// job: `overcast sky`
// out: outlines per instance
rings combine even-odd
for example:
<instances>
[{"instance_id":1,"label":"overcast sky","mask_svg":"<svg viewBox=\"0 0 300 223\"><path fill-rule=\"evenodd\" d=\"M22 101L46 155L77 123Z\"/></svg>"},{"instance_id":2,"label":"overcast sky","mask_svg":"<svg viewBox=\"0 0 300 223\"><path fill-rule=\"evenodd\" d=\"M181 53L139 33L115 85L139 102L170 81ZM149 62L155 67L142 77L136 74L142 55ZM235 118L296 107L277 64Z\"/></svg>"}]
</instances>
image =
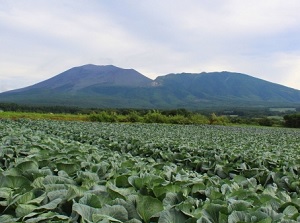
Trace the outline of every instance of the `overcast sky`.
<instances>
[{"instance_id":1,"label":"overcast sky","mask_svg":"<svg viewBox=\"0 0 300 223\"><path fill-rule=\"evenodd\" d=\"M137 0L5 0L0 0L0 92L31 85L56 75L72 67L87 64L105 65L110 64L124 68L133 68L151 78L171 73L190 72L195 73L217 71L228 71L244 73L269 81L300 89L300 0Z\"/></svg>"}]
</instances>

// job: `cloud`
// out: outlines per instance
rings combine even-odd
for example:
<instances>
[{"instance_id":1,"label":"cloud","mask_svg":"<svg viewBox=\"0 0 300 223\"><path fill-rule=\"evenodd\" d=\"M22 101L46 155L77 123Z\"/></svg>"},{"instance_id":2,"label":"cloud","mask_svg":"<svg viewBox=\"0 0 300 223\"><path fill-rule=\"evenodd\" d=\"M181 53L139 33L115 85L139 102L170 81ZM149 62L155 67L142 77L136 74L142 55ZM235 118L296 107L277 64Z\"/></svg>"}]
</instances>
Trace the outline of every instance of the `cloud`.
<instances>
[{"instance_id":1,"label":"cloud","mask_svg":"<svg viewBox=\"0 0 300 223\"><path fill-rule=\"evenodd\" d=\"M276 76L277 82L298 89L300 89L299 82L300 84L300 51L296 54L281 53L275 56L274 64L278 71Z\"/></svg>"},{"instance_id":2,"label":"cloud","mask_svg":"<svg viewBox=\"0 0 300 223\"><path fill-rule=\"evenodd\" d=\"M51 77L71 67L89 63L100 64L112 64L126 68L134 68L151 78L173 72L194 72L227 70L245 73L271 81L285 84L292 87L300 89L300 81L298 81L300 39L300 2L296 0L285 1L281 0L252 1L190 0L185 1L177 0L160 1L156 0L135 1L131 0L121 1L101 1L91 0L88 5L84 0L73 1L69 0L53 1L48 0L38 1L33 0L21 1L12 0L8 1L0 0L0 45L2 52L0 56L0 82L4 83L4 77L8 75L11 79L7 85L11 88L17 88L21 85L26 86ZM21 82L13 81L16 75Z\"/></svg>"}]
</instances>

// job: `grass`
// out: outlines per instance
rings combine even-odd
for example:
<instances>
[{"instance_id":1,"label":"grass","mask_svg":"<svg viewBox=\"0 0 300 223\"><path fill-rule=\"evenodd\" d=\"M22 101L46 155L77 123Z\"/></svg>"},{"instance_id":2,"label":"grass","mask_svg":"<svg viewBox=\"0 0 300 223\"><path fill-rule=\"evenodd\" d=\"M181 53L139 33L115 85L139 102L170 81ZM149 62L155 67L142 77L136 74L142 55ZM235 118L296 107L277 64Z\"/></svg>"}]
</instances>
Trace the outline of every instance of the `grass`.
<instances>
[{"instance_id":1,"label":"grass","mask_svg":"<svg viewBox=\"0 0 300 223\"><path fill-rule=\"evenodd\" d=\"M106 112L104 111L97 114L96 113L90 114L71 114L63 113L57 114L49 113L27 112L18 112L4 111L0 113L0 119L10 119L15 120L19 119L23 119L42 120L40 119L49 120L72 121L82 121L105 122L125 122L129 123L134 122L159 123L185 124L189 124L193 123L198 124L208 124L208 119L204 116L198 115L194 115L192 121L183 116L178 115L174 116L165 116L158 112L151 112L146 115L142 116L136 113L131 113L127 115L123 115L112 112Z\"/></svg>"},{"instance_id":2,"label":"grass","mask_svg":"<svg viewBox=\"0 0 300 223\"><path fill-rule=\"evenodd\" d=\"M40 120L38 119L55 120L74 121L89 121L89 115L75 114L62 114L44 113L40 113L18 112L0 112L0 119L13 119L13 120L25 118L27 119Z\"/></svg>"}]
</instances>

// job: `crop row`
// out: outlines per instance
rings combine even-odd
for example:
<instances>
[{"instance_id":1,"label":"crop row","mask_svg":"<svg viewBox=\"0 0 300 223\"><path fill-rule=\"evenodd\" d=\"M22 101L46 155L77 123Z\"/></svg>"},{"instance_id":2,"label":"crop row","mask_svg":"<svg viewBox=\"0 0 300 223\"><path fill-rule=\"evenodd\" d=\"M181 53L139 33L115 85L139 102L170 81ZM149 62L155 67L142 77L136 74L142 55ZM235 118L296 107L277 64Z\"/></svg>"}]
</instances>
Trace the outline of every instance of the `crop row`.
<instances>
[{"instance_id":1,"label":"crop row","mask_svg":"<svg viewBox=\"0 0 300 223\"><path fill-rule=\"evenodd\" d=\"M123 124L17 120L19 121L0 120L0 222L125 222L129 223L152 222L279 222L298 222L300 218L300 181L299 177L300 165L299 151L300 147L300 131L293 129L241 127L232 127L201 125Z\"/></svg>"}]
</instances>

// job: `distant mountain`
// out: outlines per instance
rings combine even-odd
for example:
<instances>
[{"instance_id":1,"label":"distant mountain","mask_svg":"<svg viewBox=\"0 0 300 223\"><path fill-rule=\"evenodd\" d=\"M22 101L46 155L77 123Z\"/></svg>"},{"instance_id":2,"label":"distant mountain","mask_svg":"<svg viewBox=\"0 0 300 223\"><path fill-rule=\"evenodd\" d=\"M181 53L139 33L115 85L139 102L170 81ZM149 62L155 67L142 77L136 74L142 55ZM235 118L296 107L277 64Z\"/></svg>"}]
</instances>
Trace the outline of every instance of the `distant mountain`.
<instances>
[{"instance_id":1,"label":"distant mountain","mask_svg":"<svg viewBox=\"0 0 300 223\"><path fill-rule=\"evenodd\" d=\"M77 91L87 87L100 85L103 86L125 86L129 87L140 86L145 86L151 84L152 80L144 76L138 72L132 69L123 69L116 67L112 65L104 66L98 66L90 64L84 66L76 67L72 68L64 72L49 79L36 84L32 86L16 90L10 92L23 92L28 90L37 89L48 89L60 91Z\"/></svg>"},{"instance_id":2,"label":"distant mountain","mask_svg":"<svg viewBox=\"0 0 300 223\"><path fill-rule=\"evenodd\" d=\"M287 106L300 106L300 91L243 74L227 72L218 72L193 74L189 73L173 74L158 77L154 80L149 79L140 73L132 69L123 69L110 65L106 66L84 65L85 66L75 67L68 70L47 80L28 87L6 92L0 94L0 102L11 102L23 104L40 105L57 105L87 107L118 108L163 108L167 109L174 108L200 109L210 107L250 107Z\"/></svg>"},{"instance_id":3,"label":"distant mountain","mask_svg":"<svg viewBox=\"0 0 300 223\"><path fill-rule=\"evenodd\" d=\"M259 102L282 103L283 102L300 103L300 91L277 84L276 84L247 75L239 73L225 72L216 72L206 73L204 72L199 74L184 73L178 74L171 74L159 77L155 80L159 85L166 86L170 89L181 89L181 90L185 96L188 92L190 96L194 97L195 101L208 100L222 100L230 102L231 101L247 101L255 103Z\"/></svg>"}]
</instances>

